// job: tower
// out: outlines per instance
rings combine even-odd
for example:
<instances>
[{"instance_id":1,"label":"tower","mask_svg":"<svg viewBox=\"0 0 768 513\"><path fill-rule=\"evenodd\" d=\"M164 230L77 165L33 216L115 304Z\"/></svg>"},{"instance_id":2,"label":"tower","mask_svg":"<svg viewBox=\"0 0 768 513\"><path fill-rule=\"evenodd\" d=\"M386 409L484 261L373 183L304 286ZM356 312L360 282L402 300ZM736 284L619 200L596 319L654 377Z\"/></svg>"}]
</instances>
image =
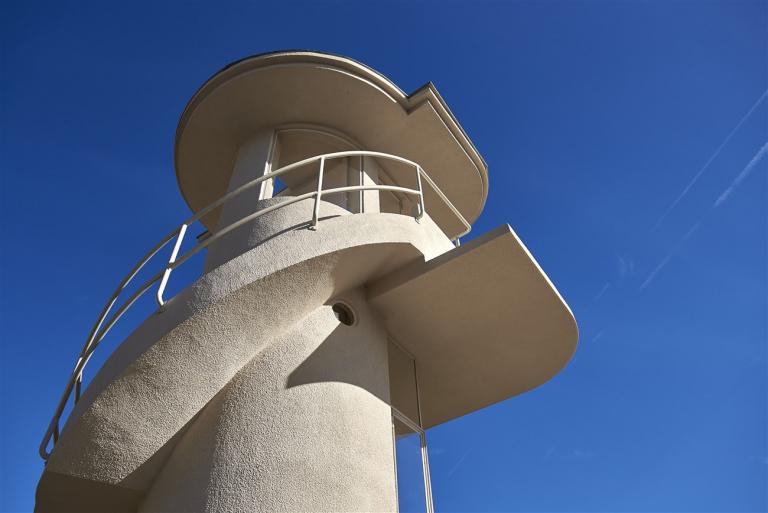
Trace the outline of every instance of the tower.
<instances>
[{"instance_id":1,"label":"tower","mask_svg":"<svg viewBox=\"0 0 768 513\"><path fill-rule=\"evenodd\" d=\"M504 225L463 245L459 242L482 211L488 191L487 166L431 83L408 95L380 73L345 57L306 51L288 51L254 56L232 64L211 77L190 100L180 119L174 148L178 185L193 215L162 240L131 270L108 300L82 350L39 450L47 462L37 490L36 511L394 511L416 496L422 510L431 510L428 455L424 430L534 388L554 376L570 359L579 335L568 307L510 226ZM159 308L126 337L83 387L87 363L103 338L140 296L154 294ZM195 255L204 257L202 274L178 294L168 295L168 284ZM125 297L121 294L139 269L153 259L163 259L163 268ZM405 473L407 462L417 463L416 471Z\"/></svg>"}]
</instances>

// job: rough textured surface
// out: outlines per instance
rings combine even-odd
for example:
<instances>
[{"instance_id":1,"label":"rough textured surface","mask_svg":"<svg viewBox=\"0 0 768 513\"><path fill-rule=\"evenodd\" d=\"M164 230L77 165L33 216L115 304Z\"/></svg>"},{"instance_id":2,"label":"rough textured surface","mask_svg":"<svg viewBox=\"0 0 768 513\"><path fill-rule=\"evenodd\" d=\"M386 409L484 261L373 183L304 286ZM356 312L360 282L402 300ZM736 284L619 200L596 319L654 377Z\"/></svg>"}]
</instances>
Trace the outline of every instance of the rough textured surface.
<instances>
[{"instance_id":1,"label":"rough textured surface","mask_svg":"<svg viewBox=\"0 0 768 513\"><path fill-rule=\"evenodd\" d=\"M215 268L166 304L166 310L147 319L115 352L96 375L70 417L45 470L144 492L149 489L179 440L195 426L205 407L248 363L309 318L326 310L328 300L415 260L432 257L453 247L428 217L417 223L413 218L392 214L358 214L323 219L317 232L306 229L306 209L299 203L285 208L282 215L272 217L272 229L282 235L263 240L259 246ZM348 427L347 444L354 438L366 440L370 429L389 429L389 421L378 427L353 422L348 411L331 402L327 409L343 416ZM356 394L375 402L361 408L381 416L385 399L358 388L341 396L351 400ZM338 443L333 430L316 432L313 444L332 448ZM319 387L344 388L349 385L330 384L299 387L286 393L297 394L304 387L310 395ZM283 436L291 437L292 416L273 420L284 428ZM373 457L381 457L381 440L371 444ZM333 507L345 509L358 499L349 498ZM349 473L349 481L360 478L357 471ZM338 391L320 396L327 399L335 398ZM382 471L392 473L392 467L385 464ZM45 511L44 504L39 501L36 509ZM384 495L378 500L390 500L393 496ZM389 486L382 481L374 489Z\"/></svg>"},{"instance_id":2,"label":"rough textured surface","mask_svg":"<svg viewBox=\"0 0 768 513\"><path fill-rule=\"evenodd\" d=\"M358 321L354 327L344 326L337 321L329 306L318 308L286 334L277 338L244 367L206 407L179 443L148 494L140 510L177 512L194 511L218 512L235 511L395 511L394 461L389 416L386 335L367 309L361 294L346 294L345 299L356 309Z\"/></svg>"},{"instance_id":3,"label":"rough textured surface","mask_svg":"<svg viewBox=\"0 0 768 513\"><path fill-rule=\"evenodd\" d=\"M144 511L392 511L396 501L389 406L390 378L387 337L390 333L414 355L425 404L425 426L511 396L545 380L570 358L577 335L570 310L508 226L449 253L452 245L427 216L418 224L413 218L389 213L327 216L315 232L305 227L309 204L298 203L264 217L244 232L252 241L233 240L244 253L218 265L168 303L166 310L147 319L113 354L89 386L64 429L38 488L37 511L72 511L71 483L91 502L81 504L83 510L107 508L117 494ZM358 312L355 327L341 327L328 306L340 296ZM220 254L237 255L237 249L222 247ZM324 212L333 212L335 205L323 205Z\"/></svg>"},{"instance_id":4,"label":"rough textured surface","mask_svg":"<svg viewBox=\"0 0 768 513\"><path fill-rule=\"evenodd\" d=\"M427 214L420 221L398 214L367 213L351 215L333 203L322 202L317 230L308 230L313 204L312 200L299 202L270 213L211 243L204 276L172 299L131 334L104 364L69 417L38 487L37 511L112 510L117 496L126 511L346 511L393 511L397 505L389 403L390 382L400 374L390 373L387 336L392 335L416 358L416 369L428 402L425 425L431 425L522 391L519 378L529 384L556 371L551 354L561 363L570 355L575 328L569 310L517 238L504 237L486 244L481 239L457 250ZM341 326L329 307L340 295L357 311L358 323L352 327ZM237 219L255 204L246 199L221 219ZM255 202L257 209L287 201L287 196ZM552 328L546 333L526 329L526 321ZM251 148L258 161L264 154L262 141ZM512 344L523 347L517 368ZM476 395L476 385L495 394ZM486 345L466 342L480 335ZM88 500L78 504L74 489Z\"/></svg>"},{"instance_id":5,"label":"rough textured surface","mask_svg":"<svg viewBox=\"0 0 768 513\"><path fill-rule=\"evenodd\" d=\"M226 262L272 239L292 231L302 230L309 231L314 207L314 199L307 199L272 211L259 217L227 234L210 246L208 252L205 264L206 271L213 269ZM334 217L353 215L344 209L326 201L321 201L320 219L324 221ZM276 197L267 199L259 200L255 203L255 210L251 204L251 211L256 211L289 201L291 197ZM231 213L225 212L222 216L224 221L231 222L228 218Z\"/></svg>"},{"instance_id":6,"label":"rough textured surface","mask_svg":"<svg viewBox=\"0 0 768 513\"><path fill-rule=\"evenodd\" d=\"M132 513L136 511L143 497L142 491L80 478L51 471L45 471L37 490L35 511L48 511L60 513Z\"/></svg>"}]
</instances>

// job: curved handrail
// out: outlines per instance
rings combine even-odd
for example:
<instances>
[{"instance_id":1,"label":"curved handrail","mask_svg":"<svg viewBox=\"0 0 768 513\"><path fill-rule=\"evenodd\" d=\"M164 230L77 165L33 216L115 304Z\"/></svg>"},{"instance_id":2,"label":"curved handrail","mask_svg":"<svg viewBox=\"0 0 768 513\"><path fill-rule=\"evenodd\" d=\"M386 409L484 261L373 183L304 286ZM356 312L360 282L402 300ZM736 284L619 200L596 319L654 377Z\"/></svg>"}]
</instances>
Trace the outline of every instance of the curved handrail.
<instances>
[{"instance_id":1,"label":"curved handrail","mask_svg":"<svg viewBox=\"0 0 768 513\"><path fill-rule=\"evenodd\" d=\"M379 152L358 150L338 152L314 156L285 166L255 179L226 194L194 214L167 235L142 258L121 281L102 309L96 322L90 331L59 401L57 407L39 448L40 455L45 461L51 456L47 447L53 437L54 447L58 437L60 420L69 399L75 390L75 405L80 399L83 371L95 350L110 330L130 307L157 282L161 282L156 293L156 300L161 311L165 303L163 294L172 271L196 254L235 229L273 211L301 201L315 198L311 228L317 228L320 202L323 195L372 190L398 192L419 197L419 207L416 218L420 219L426 211L422 183L422 177L464 226L465 230L452 240L456 241L471 231L471 226L435 183L417 163L398 156ZM238 195L266 181L319 161L318 184L317 189L254 212L218 230L211 236L202 240L179 257L180 248L188 227ZM340 187L326 190L322 190L324 167L327 160L352 156L371 157L397 161L413 167L416 171L417 189L385 185L364 185ZM177 238L166 267L148 279L110 316L111 311L120 295L144 266L174 238Z\"/></svg>"}]
</instances>

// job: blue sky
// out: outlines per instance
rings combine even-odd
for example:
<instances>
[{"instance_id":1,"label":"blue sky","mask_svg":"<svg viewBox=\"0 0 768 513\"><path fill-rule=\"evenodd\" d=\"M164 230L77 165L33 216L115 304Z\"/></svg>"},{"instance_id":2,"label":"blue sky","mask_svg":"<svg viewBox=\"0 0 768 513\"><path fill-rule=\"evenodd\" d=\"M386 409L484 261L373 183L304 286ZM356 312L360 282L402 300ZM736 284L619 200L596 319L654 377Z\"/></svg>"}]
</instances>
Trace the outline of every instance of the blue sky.
<instances>
[{"instance_id":1,"label":"blue sky","mask_svg":"<svg viewBox=\"0 0 768 513\"><path fill-rule=\"evenodd\" d=\"M0 414L0 510L30 511L42 463L36 449L79 348L104 299L135 259L188 214L175 183L171 151L176 123L188 98L205 79L229 62L251 54L283 48L310 48L349 55L387 74L407 92L433 80L490 166L490 195L473 235L510 222L573 308L581 329L580 347L570 365L552 381L527 394L429 431L435 503L439 511L592 512L748 512L768 510L767 326L768 306L768 97L768 3L760 1L574 2L307 2L3 2L0 11L2 47L0 141L2 235L0 278L2 336Z\"/></svg>"}]
</instances>

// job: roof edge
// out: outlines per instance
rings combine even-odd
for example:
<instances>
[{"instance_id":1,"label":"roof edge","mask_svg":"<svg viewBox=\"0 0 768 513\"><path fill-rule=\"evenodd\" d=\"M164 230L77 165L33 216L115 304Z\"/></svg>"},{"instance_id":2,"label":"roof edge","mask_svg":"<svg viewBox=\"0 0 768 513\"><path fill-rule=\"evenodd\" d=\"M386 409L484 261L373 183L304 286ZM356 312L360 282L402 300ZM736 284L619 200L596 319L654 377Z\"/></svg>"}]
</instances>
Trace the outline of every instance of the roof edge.
<instances>
[{"instance_id":1,"label":"roof edge","mask_svg":"<svg viewBox=\"0 0 768 513\"><path fill-rule=\"evenodd\" d=\"M194 93L185 106L179 118L174 139L174 170L177 183L186 203L190 204L184 193L179 177L178 158L178 146L180 137L197 105L208 92L235 75L239 67L248 66L248 70L258 68L295 63L310 64L315 63L336 67L344 71L353 73L373 83L382 89L401 105L404 110L409 111L427 101L431 103L440 117L454 137L480 171L482 182L482 202L472 217L476 220L484 208L488 194L488 165L437 89L431 81L418 88L408 95L386 76L364 63L343 55L304 49L289 49L256 54L239 59L228 64L209 77Z\"/></svg>"}]
</instances>

